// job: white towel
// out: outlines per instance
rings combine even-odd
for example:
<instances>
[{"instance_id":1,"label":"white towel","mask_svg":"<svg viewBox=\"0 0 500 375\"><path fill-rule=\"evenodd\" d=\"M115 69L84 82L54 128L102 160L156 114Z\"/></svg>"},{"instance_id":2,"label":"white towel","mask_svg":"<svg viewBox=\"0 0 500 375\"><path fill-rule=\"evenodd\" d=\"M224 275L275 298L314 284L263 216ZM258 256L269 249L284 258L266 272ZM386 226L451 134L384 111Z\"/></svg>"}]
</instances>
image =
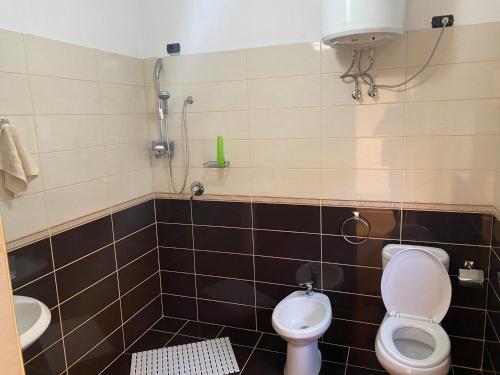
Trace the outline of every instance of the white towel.
<instances>
[{"instance_id":1,"label":"white towel","mask_svg":"<svg viewBox=\"0 0 500 375\"><path fill-rule=\"evenodd\" d=\"M26 191L28 183L38 176L39 170L33 159L21 141L16 127L12 125L6 124L0 128L0 171L4 171L4 180L5 188L11 192L14 197L18 197Z\"/></svg>"}]
</instances>

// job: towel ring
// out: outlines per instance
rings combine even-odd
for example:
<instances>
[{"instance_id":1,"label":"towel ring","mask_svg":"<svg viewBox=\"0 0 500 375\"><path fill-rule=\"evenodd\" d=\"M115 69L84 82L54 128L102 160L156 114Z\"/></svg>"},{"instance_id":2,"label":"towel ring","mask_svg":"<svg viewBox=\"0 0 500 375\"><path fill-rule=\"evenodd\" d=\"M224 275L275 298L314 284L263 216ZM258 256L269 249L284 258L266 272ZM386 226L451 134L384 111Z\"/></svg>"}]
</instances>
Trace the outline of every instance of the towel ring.
<instances>
[{"instance_id":1,"label":"towel ring","mask_svg":"<svg viewBox=\"0 0 500 375\"><path fill-rule=\"evenodd\" d=\"M356 245L362 244L367 241L371 233L371 227L368 221L360 215L358 211L353 211L353 216L343 221L341 227L341 232L342 236L348 243ZM361 240L357 242L350 239L345 235L344 230L346 224L352 221L355 223L359 222L363 224L365 226L367 230L367 234Z\"/></svg>"},{"instance_id":2,"label":"towel ring","mask_svg":"<svg viewBox=\"0 0 500 375\"><path fill-rule=\"evenodd\" d=\"M0 128L4 126L2 125L6 125L10 124L9 120L7 119L0 119Z\"/></svg>"}]
</instances>

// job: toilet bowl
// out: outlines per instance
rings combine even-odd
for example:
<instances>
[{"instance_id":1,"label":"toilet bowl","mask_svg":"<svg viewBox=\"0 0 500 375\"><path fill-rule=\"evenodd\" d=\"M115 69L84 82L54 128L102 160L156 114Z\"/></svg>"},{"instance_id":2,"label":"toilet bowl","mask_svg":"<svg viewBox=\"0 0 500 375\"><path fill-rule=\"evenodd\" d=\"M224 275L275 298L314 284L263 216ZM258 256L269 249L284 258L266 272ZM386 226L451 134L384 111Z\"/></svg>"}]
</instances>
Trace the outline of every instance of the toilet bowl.
<instances>
[{"instance_id":1,"label":"toilet bowl","mask_svg":"<svg viewBox=\"0 0 500 375\"><path fill-rule=\"evenodd\" d=\"M444 265L449 258L443 250L403 245L398 245L400 251L394 251L383 272L381 284L381 293L387 312L376 336L375 349L377 358L382 366L391 374L398 375L402 374L411 375L444 375L448 373L450 366L450 341L447 334L440 324L449 307L451 299L451 285L447 271Z\"/></svg>"},{"instance_id":2,"label":"toilet bowl","mask_svg":"<svg viewBox=\"0 0 500 375\"><path fill-rule=\"evenodd\" d=\"M272 324L274 329L283 339L287 341L287 357L284 372L287 375L317 375L321 368L321 354L318 348L318 340L326 331L330 325L332 320L332 311L330 302L327 296L323 294L313 292L310 296L302 291L296 291L289 295L279 303L275 308L272 315Z\"/></svg>"}]
</instances>

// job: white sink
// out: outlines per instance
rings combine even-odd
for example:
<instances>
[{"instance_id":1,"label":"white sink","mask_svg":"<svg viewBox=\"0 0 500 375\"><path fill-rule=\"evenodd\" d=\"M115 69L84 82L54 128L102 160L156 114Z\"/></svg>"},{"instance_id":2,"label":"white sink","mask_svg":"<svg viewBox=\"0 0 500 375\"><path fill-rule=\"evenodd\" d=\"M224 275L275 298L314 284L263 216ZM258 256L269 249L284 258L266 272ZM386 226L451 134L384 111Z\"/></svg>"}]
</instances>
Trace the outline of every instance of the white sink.
<instances>
[{"instance_id":1,"label":"white sink","mask_svg":"<svg viewBox=\"0 0 500 375\"><path fill-rule=\"evenodd\" d=\"M47 306L41 302L33 298L22 296L18 296L14 295L13 298L17 325L20 341L21 349L23 350L27 348L32 344L45 332L49 325L51 320L51 313Z\"/></svg>"}]
</instances>

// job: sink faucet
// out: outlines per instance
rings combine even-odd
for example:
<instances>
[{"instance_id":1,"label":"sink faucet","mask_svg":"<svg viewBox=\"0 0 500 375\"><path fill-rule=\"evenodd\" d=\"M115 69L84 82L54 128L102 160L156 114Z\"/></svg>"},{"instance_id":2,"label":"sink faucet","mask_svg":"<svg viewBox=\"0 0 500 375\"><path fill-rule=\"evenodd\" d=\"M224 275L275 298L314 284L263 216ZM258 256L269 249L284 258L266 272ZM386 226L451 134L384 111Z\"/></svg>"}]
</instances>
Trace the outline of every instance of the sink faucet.
<instances>
[{"instance_id":1,"label":"sink faucet","mask_svg":"<svg viewBox=\"0 0 500 375\"><path fill-rule=\"evenodd\" d=\"M307 281L299 284L299 288L300 287L306 288L306 294L307 296L311 296L314 292L313 290L314 284L312 281Z\"/></svg>"}]
</instances>

